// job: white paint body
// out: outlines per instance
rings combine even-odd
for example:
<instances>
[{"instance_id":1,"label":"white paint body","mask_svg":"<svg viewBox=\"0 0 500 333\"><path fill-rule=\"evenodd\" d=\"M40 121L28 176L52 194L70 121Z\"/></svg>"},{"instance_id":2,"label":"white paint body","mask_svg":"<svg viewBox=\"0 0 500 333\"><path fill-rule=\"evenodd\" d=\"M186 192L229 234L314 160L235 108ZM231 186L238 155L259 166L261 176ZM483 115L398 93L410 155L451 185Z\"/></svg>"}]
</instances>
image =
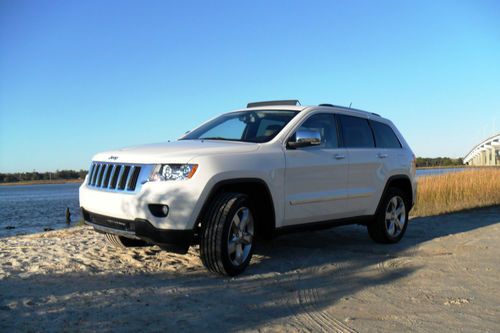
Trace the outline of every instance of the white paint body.
<instances>
[{"instance_id":1,"label":"white paint body","mask_svg":"<svg viewBox=\"0 0 500 333\"><path fill-rule=\"evenodd\" d=\"M152 164L198 164L198 168L192 179L173 181L145 182L133 193L121 193L96 189L88 186L86 180L80 188L80 206L86 210L94 213L126 220L147 219L157 228L184 230L193 228L200 212L212 189L220 181L245 178L254 178L262 180L268 186L274 206L276 228L292 225L374 214L387 181L392 175L406 175L412 182L414 198L416 190L414 160L413 153L400 133L390 121L371 113L332 107L266 106L248 111L278 109L301 111L268 143L252 143L210 140L188 140L139 146L101 153L94 156L93 161L108 162L111 155L118 158L112 163ZM286 148L286 141L306 119L317 113L330 113L351 115L386 123L394 130L403 147L398 149L364 148L342 148L326 149L318 147L291 150ZM166 218L154 217L148 209L148 204L167 204L171 210ZM344 155L343 159L337 159L336 155ZM388 157L379 158L381 153Z\"/></svg>"}]
</instances>

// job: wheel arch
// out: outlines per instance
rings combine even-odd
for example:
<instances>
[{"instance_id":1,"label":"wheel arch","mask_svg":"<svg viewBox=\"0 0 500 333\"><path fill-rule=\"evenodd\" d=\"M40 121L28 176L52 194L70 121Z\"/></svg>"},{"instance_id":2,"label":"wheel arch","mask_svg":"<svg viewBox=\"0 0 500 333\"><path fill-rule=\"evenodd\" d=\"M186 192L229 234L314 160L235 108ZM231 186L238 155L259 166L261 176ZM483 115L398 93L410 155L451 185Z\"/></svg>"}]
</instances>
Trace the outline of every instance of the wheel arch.
<instances>
[{"instance_id":1,"label":"wheel arch","mask_svg":"<svg viewBox=\"0 0 500 333\"><path fill-rule=\"evenodd\" d=\"M407 196L408 200L409 210L411 210L414 202L413 193L412 183L410 179L407 175L394 175L389 177L387 181L381 196L378 203L376 212L378 212L380 208L384 198L387 192L390 187L395 187L401 189Z\"/></svg>"},{"instance_id":2,"label":"wheel arch","mask_svg":"<svg viewBox=\"0 0 500 333\"><path fill-rule=\"evenodd\" d=\"M267 184L263 179L257 178L234 178L219 181L212 187L195 221L203 223L203 217L214 200L220 193L229 192L233 192L244 193L250 197L255 206L254 214L257 214L256 219L256 235L265 238L270 238L274 236L276 224L275 204L270 190Z\"/></svg>"}]
</instances>

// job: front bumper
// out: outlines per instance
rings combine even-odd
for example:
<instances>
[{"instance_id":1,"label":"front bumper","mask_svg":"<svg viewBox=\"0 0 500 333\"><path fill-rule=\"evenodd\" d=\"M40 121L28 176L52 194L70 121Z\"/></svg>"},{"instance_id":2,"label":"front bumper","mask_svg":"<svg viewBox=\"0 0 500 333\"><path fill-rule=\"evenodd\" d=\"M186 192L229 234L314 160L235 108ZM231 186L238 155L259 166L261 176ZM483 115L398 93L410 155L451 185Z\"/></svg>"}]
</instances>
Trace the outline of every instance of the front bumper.
<instances>
[{"instance_id":1,"label":"front bumper","mask_svg":"<svg viewBox=\"0 0 500 333\"><path fill-rule=\"evenodd\" d=\"M85 223L93 227L98 232L115 234L121 236L131 238L140 239L150 243L158 245L163 248L172 252L181 253L186 253L189 247L194 242L194 234L193 230L189 230L159 229L153 226L148 220L142 219L128 220L97 214L86 210L82 207L82 215Z\"/></svg>"},{"instance_id":2,"label":"front bumper","mask_svg":"<svg viewBox=\"0 0 500 333\"><path fill-rule=\"evenodd\" d=\"M199 199L201 195L201 188L199 182L190 181L154 182L149 182L141 185L140 189L134 192L116 191L105 190L88 186L87 183L82 184L79 190L80 207L96 214L107 216L112 216L119 219L130 220L142 219L149 221L156 229L167 229L184 230L193 229L202 201ZM168 216L164 217L155 216L148 205L167 205L169 208Z\"/></svg>"}]
</instances>

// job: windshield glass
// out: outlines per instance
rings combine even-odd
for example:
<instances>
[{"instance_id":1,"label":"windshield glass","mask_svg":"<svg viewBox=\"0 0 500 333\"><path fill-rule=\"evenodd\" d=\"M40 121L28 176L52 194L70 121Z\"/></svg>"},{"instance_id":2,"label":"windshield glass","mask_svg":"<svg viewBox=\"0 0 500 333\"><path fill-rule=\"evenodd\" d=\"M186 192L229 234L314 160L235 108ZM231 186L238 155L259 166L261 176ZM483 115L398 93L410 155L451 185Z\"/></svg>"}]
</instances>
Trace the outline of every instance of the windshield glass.
<instances>
[{"instance_id":1,"label":"windshield glass","mask_svg":"<svg viewBox=\"0 0 500 333\"><path fill-rule=\"evenodd\" d=\"M281 130L298 112L285 110L257 110L255 111L247 111L235 112L222 115L205 124L197 129L185 135L181 140L194 140L198 139L215 140L224 140L250 142L260 143L269 141L277 135Z\"/></svg>"}]
</instances>

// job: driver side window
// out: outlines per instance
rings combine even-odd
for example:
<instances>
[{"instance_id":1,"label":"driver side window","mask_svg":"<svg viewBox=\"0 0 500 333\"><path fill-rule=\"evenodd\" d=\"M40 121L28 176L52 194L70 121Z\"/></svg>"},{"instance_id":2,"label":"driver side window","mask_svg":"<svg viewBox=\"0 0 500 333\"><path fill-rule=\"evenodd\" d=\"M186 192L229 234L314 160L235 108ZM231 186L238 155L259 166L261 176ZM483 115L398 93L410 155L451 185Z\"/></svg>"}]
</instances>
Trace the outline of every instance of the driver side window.
<instances>
[{"instance_id":1,"label":"driver side window","mask_svg":"<svg viewBox=\"0 0 500 333\"><path fill-rule=\"evenodd\" d=\"M299 127L298 131L303 130L311 130L319 132L321 137L321 143L318 147L325 148L339 148L335 119L333 114L325 113L320 114L316 114L312 116L308 119Z\"/></svg>"}]
</instances>

